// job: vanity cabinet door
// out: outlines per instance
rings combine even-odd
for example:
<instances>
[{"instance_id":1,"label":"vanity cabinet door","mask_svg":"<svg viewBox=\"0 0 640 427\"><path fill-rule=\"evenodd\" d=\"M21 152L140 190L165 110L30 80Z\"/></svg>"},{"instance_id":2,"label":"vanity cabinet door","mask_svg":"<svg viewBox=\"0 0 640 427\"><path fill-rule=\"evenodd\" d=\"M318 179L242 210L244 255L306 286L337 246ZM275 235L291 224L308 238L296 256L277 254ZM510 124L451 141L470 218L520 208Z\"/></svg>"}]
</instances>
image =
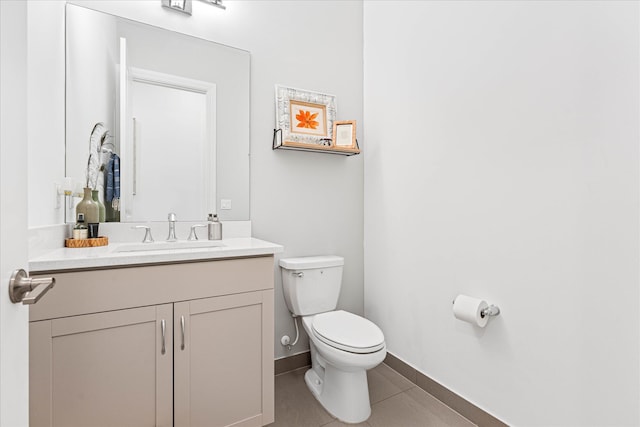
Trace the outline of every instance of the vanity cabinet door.
<instances>
[{"instance_id":1,"label":"vanity cabinet door","mask_svg":"<svg viewBox=\"0 0 640 427\"><path fill-rule=\"evenodd\" d=\"M176 303L174 307L174 376L175 427L198 426L260 426L274 422L273 379L273 289Z\"/></svg>"},{"instance_id":2,"label":"vanity cabinet door","mask_svg":"<svg viewBox=\"0 0 640 427\"><path fill-rule=\"evenodd\" d=\"M171 426L173 422L172 393L173 377L173 304L160 305L32 322L30 328L30 426Z\"/></svg>"}]
</instances>

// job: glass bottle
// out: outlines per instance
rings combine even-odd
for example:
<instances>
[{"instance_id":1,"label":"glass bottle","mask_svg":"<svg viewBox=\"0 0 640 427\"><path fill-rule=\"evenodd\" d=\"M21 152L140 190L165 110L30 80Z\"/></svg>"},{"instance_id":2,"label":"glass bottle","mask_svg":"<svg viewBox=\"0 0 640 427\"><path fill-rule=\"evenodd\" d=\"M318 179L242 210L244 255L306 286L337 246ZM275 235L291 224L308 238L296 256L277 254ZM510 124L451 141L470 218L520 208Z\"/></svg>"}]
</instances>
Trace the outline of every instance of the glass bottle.
<instances>
[{"instance_id":1,"label":"glass bottle","mask_svg":"<svg viewBox=\"0 0 640 427\"><path fill-rule=\"evenodd\" d=\"M76 239L87 239L88 237L88 229L84 222L84 216L83 212L78 214L77 222L73 230L73 238Z\"/></svg>"}]
</instances>

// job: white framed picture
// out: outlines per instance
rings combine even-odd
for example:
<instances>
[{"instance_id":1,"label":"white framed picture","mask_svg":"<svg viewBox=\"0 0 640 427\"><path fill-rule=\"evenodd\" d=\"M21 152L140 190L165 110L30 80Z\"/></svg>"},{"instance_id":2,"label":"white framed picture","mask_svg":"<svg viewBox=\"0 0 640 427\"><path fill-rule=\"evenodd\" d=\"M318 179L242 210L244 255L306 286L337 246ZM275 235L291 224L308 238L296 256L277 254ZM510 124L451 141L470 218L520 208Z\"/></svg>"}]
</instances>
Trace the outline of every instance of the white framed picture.
<instances>
[{"instance_id":1,"label":"white framed picture","mask_svg":"<svg viewBox=\"0 0 640 427\"><path fill-rule=\"evenodd\" d=\"M330 147L333 143L333 125L337 116L336 97L333 95L276 85L275 99L276 103L276 129L281 130L282 134L281 145L286 146L299 146L305 148L311 146L317 147L322 146Z\"/></svg>"}]
</instances>

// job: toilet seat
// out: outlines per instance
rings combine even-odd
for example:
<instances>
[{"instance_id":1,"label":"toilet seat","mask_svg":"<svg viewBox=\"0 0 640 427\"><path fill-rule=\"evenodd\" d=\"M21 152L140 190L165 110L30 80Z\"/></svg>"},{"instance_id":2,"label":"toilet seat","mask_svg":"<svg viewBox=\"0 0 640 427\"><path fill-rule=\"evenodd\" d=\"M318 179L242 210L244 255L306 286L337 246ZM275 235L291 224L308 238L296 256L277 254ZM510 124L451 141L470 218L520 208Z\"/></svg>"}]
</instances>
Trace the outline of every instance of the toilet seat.
<instances>
[{"instance_id":1,"label":"toilet seat","mask_svg":"<svg viewBox=\"0 0 640 427\"><path fill-rule=\"evenodd\" d=\"M341 310L318 314L313 317L312 330L314 334L319 340L332 347L349 352L360 354L373 353L384 348L384 336L379 327L372 322L360 316Z\"/></svg>"}]
</instances>

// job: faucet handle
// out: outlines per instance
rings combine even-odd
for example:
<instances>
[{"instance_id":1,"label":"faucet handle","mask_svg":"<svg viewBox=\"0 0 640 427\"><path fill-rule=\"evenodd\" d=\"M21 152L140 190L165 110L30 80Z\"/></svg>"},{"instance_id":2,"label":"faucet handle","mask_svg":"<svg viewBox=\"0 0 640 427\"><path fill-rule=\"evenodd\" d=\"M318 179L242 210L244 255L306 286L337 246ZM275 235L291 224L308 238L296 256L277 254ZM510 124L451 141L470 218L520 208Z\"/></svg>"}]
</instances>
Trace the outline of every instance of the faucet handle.
<instances>
[{"instance_id":1,"label":"faucet handle","mask_svg":"<svg viewBox=\"0 0 640 427\"><path fill-rule=\"evenodd\" d=\"M143 241L143 243L151 243L155 242L151 234L151 229L149 226L143 225L139 225L137 226L133 226L132 229L145 229L145 235Z\"/></svg>"},{"instance_id":2,"label":"faucet handle","mask_svg":"<svg viewBox=\"0 0 640 427\"><path fill-rule=\"evenodd\" d=\"M191 226L191 230L189 236L187 240L189 241L193 241L198 240L198 238L195 230L196 228L207 227L207 225L203 224L197 224Z\"/></svg>"},{"instance_id":3,"label":"faucet handle","mask_svg":"<svg viewBox=\"0 0 640 427\"><path fill-rule=\"evenodd\" d=\"M168 216L168 221L173 222L177 221L176 214L174 213L169 213Z\"/></svg>"}]
</instances>

